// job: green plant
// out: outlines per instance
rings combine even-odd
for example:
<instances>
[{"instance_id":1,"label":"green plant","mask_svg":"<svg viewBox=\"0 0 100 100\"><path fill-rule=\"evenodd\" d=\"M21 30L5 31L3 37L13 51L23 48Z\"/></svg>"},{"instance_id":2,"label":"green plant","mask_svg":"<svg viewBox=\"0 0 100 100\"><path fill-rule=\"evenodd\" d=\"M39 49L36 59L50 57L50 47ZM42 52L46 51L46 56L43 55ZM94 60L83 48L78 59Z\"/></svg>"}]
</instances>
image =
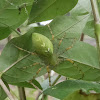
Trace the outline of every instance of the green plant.
<instances>
[{"instance_id":1,"label":"green plant","mask_svg":"<svg viewBox=\"0 0 100 100\"><path fill-rule=\"evenodd\" d=\"M24 88L26 87L38 90L39 94L38 99L46 100L48 97L48 95L52 96L61 100L79 100L77 99L86 100L95 100L100 99L100 91L99 87L100 87L99 83L100 79L100 55L99 34L100 28L99 30L100 25L99 20L99 7L100 1L98 0L58 0L34 0L36 1L28 0L21 0L17 1L7 0L1 0L0 3L0 32L0 39L7 38L10 33L13 37L7 44L3 50L0 57L0 100L4 100L8 96L10 100L14 100L11 91L10 93L11 88L9 88L9 84L19 86L20 100L26 100L25 92ZM93 38L97 41L97 48L85 42L80 40L83 34L87 35ZM35 27L33 28L29 28L30 24L44 21L53 19L50 23L44 26ZM47 73L48 71L48 77L41 82L37 79L40 78ZM23 24L27 20L29 21L23 30L28 29L24 35L22 31L23 29ZM57 84L58 80L60 80L61 76L63 76L68 79ZM51 70L55 71L58 74L51 76ZM17 33L19 36L15 37L13 32ZM93 11L93 16L91 12L91 11ZM69 13L66 15L64 14ZM95 36L94 34L95 31Z\"/></svg>"}]
</instances>

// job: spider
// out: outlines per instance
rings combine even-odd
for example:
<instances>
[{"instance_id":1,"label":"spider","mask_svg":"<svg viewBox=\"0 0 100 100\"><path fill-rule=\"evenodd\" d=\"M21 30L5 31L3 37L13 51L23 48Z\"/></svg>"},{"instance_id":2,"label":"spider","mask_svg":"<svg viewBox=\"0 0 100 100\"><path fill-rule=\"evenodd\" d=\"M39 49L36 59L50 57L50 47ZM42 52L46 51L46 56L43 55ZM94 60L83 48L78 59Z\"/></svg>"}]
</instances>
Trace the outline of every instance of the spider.
<instances>
[{"instance_id":1,"label":"spider","mask_svg":"<svg viewBox=\"0 0 100 100\"><path fill-rule=\"evenodd\" d=\"M15 74L15 76L18 76L18 74L20 78L21 76L17 73L15 72L20 69L21 72L21 70L24 71L29 74L29 76L27 76L27 79L31 78L30 77L30 73L31 74L33 79L42 74L42 75L44 74L40 71L45 70L47 70L48 74L49 82L49 86L52 86L51 81L51 68L55 67L61 63L61 62L66 61L71 62L69 63L75 64L73 63L75 62L70 59L63 58L61 55L68 51L68 50L72 48L76 40L75 38L67 38L66 33L61 34L58 36L55 34L54 33L51 28L49 24L46 26L48 29L50 34L46 34L49 36L47 36L51 41L53 45L54 50L53 55L52 57L54 58L50 60L46 58L48 57L42 57L34 51L30 50L26 50L24 46L22 47L23 46L18 46L15 42L15 44L13 43L12 45L14 48L19 50L20 52L20 54L18 56L18 60L15 65L15 67L18 61L20 62L17 66L19 67L16 67L16 70L14 70L12 74ZM34 73L32 72L33 70L34 67ZM26 56L22 57L24 53L24 55ZM23 80L25 79L21 80L21 81L25 81ZM32 80L28 81L31 82L31 81ZM78 67L77 69L79 70ZM10 77L12 77L11 75Z\"/></svg>"}]
</instances>

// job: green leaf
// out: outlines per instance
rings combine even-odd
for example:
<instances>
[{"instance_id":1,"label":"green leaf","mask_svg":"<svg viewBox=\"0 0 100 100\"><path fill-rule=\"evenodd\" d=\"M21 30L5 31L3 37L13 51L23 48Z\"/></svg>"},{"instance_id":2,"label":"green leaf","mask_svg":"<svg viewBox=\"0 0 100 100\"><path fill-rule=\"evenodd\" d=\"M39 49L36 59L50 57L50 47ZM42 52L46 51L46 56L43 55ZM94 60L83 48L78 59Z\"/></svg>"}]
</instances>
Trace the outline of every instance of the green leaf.
<instances>
[{"instance_id":1,"label":"green leaf","mask_svg":"<svg viewBox=\"0 0 100 100\"><path fill-rule=\"evenodd\" d=\"M49 84L49 78L47 78L47 79L42 82L41 81L41 85L43 89L44 90L45 90L50 87ZM58 76L59 75L55 75L51 77L51 84L53 84L53 83Z\"/></svg>"},{"instance_id":2,"label":"green leaf","mask_svg":"<svg viewBox=\"0 0 100 100\"><path fill-rule=\"evenodd\" d=\"M25 51L27 51L34 52L34 48L32 48L32 39L31 34L35 32L42 34L48 37L52 42L54 46L54 55L57 55L58 57L57 61L58 60L61 58L62 61L62 59L60 55L60 53L64 52L66 48L67 48L72 45L73 45L73 41L75 44L76 40L79 40L84 27L86 22L88 18L88 14L85 14L81 16L67 16L59 17L53 20L49 25L50 26L46 26L32 29L30 33L30 31L26 34L20 37L12 39L6 46L3 51L0 57L0 71L3 72L8 68L8 70L4 73L2 77L9 83L23 82L29 80L30 78L31 80L33 76L35 76L37 71L41 68L43 69L41 70L39 75L43 75L46 71L46 68L43 66L46 66L43 59L40 59L38 55L33 55L30 53ZM39 65L31 66L35 63L39 63ZM60 46L59 47L59 43L62 38L62 42ZM54 36L54 41L53 38L53 34Z\"/></svg>"},{"instance_id":3,"label":"green leaf","mask_svg":"<svg viewBox=\"0 0 100 100\"><path fill-rule=\"evenodd\" d=\"M28 18L31 8L33 1L34 0L25 0L21 1L23 0L18 0L17 2L13 0L14 1L10 0L7 0L3 1L5 0L0 0L0 40L6 38L11 32L12 31L16 28L17 28Z\"/></svg>"},{"instance_id":4,"label":"green leaf","mask_svg":"<svg viewBox=\"0 0 100 100\"><path fill-rule=\"evenodd\" d=\"M92 13L91 15L92 8L91 10L91 5L90 4L92 3L88 3L88 7L90 7L90 16L85 27L83 31L83 33L93 38L95 38L95 34L94 25L94 19ZM99 11L100 13L100 1L99 3L100 0L98 0L98 5ZM87 0L87 1L88 1L89 0Z\"/></svg>"},{"instance_id":5,"label":"green leaf","mask_svg":"<svg viewBox=\"0 0 100 100\"><path fill-rule=\"evenodd\" d=\"M88 96L89 94L93 94L91 92L92 90L95 91L95 94L100 93L100 87L99 89L100 85L100 84L96 83L92 83L83 81L75 80L69 80L62 82L56 85L51 87L52 88L49 88L43 92L44 94L52 96L57 98L61 100L64 100L62 99L69 100L75 100L70 98L70 99L64 99L66 98L70 96L70 95L76 91L81 91ZM79 100L81 100L80 98Z\"/></svg>"},{"instance_id":6,"label":"green leaf","mask_svg":"<svg viewBox=\"0 0 100 100\"><path fill-rule=\"evenodd\" d=\"M73 0L75 1L71 0L61 0L63 1L59 0L47 0L49 1L45 0L38 0L34 1L30 15L29 22L30 23L39 22L48 20L53 19L57 16L66 14L67 13L77 4L78 0Z\"/></svg>"},{"instance_id":7,"label":"green leaf","mask_svg":"<svg viewBox=\"0 0 100 100\"><path fill-rule=\"evenodd\" d=\"M79 0L77 4L74 9L73 8L70 12L70 14L76 16L74 15L80 16L88 14L92 15L90 14L92 13L90 13L92 9L91 8L91 4L90 0Z\"/></svg>"},{"instance_id":8,"label":"green leaf","mask_svg":"<svg viewBox=\"0 0 100 100\"><path fill-rule=\"evenodd\" d=\"M100 75L99 77L100 70L99 66L98 55L96 50L95 47L92 46L83 42L77 42L72 49L69 50L61 55L61 58L62 56L65 60L58 65L54 68L54 72L55 71L58 73L67 77L71 77L72 78L85 80L92 81L100 81ZM70 59L70 61L68 61L65 59Z\"/></svg>"},{"instance_id":9,"label":"green leaf","mask_svg":"<svg viewBox=\"0 0 100 100\"><path fill-rule=\"evenodd\" d=\"M39 82L33 79L32 82L34 84L40 89L42 90L43 89L39 83Z\"/></svg>"},{"instance_id":10,"label":"green leaf","mask_svg":"<svg viewBox=\"0 0 100 100\"><path fill-rule=\"evenodd\" d=\"M74 61L87 65L93 66L97 68L99 68L99 64L98 57L97 49L93 46L90 45L90 44L83 42L80 41L78 42L69 50L61 55L61 57L72 59Z\"/></svg>"},{"instance_id":11,"label":"green leaf","mask_svg":"<svg viewBox=\"0 0 100 100\"><path fill-rule=\"evenodd\" d=\"M0 100L5 100L5 99L7 96L5 92L4 91L0 85Z\"/></svg>"},{"instance_id":12,"label":"green leaf","mask_svg":"<svg viewBox=\"0 0 100 100\"><path fill-rule=\"evenodd\" d=\"M68 96L69 97L64 98L64 100L99 100L100 98L100 93L96 94L98 93L92 93L87 95L85 92L81 91L75 91L75 92Z\"/></svg>"},{"instance_id":13,"label":"green leaf","mask_svg":"<svg viewBox=\"0 0 100 100\"><path fill-rule=\"evenodd\" d=\"M2 76L5 81L7 81L7 83L12 83L23 82L31 79L36 76L36 77L41 75L45 73L46 71L46 69L42 69L39 74L40 75L36 75L36 72L42 67L44 67L44 64L42 64L40 58L39 59L38 55L34 55L30 54L27 52L26 51L34 52L34 50L32 48L31 33L33 33L29 31L28 33L20 37L15 38L10 41L6 46L3 51L0 57L0 71L6 72L2 75ZM20 48L22 48L27 51L20 50ZM9 68L8 69L8 70L5 69Z\"/></svg>"},{"instance_id":14,"label":"green leaf","mask_svg":"<svg viewBox=\"0 0 100 100\"><path fill-rule=\"evenodd\" d=\"M89 13L89 17L83 31L84 34L94 38L95 37L95 34L94 34L94 18L93 18L93 15L91 13L92 12L92 9L91 9L91 3L90 0L79 0L78 4L75 6L75 8L70 12L71 15L79 15L80 16L86 14L86 13ZM84 9L84 8L86 8ZM86 9L86 10L85 10Z\"/></svg>"},{"instance_id":15,"label":"green leaf","mask_svg":"<svg viewBox=\"0 0 100 100\"><path fill-rule=\"evenodd\" d=\"M30 82L25 81L25 82L13 83L9 83L12 85L16 85L17 86L30 88L36 88L34 86L29 83ZM32 83L38 87L38 88L42 90L42 88L38 81L34 80L32 80Z\"/></svg>"},{"instance_id":16,"label":"green leaf","mask_svg":"<svg viewBox=\"0 0 100 100\"><path fill-rule=\"evenodd\" d=\"M90 18L93 16L89 16L91 17L87 20L89 21L87 22L85 27L83 31L84 34L89 36L93 38L95 38L94 29L94 22L93 18Z\"/></svg>"}]
</instances>

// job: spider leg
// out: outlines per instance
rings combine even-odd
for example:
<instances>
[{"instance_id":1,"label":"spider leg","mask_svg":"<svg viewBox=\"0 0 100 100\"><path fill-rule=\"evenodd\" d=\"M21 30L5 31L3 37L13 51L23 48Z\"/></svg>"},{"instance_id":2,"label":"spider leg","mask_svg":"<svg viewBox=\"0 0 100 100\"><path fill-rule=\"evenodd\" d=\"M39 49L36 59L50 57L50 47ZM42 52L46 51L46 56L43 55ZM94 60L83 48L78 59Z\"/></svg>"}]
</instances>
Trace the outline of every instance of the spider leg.
<instances>
[{"instance_id":1,"label":"spider leg","mask_svg":"<svg viewBox=\"0 0 100 100\"><path fill-rule=\"evenodd\" d=\"M43 67L42 67L37 70L39 71L37 71L35 76L33 76L33 79L36 78L37 75L39 74Z\"/></svg>"},{"instance_id":2,"label":"spider leg","mask_svg":"<svg viewBox=\"0 0 100 100\"><path fill-rule=\"evenodd\" d=\"M51 75L51 70L50 70L49 66L46 67L47 69L49 81L49 86L51 86L51 78L50 73Z\"/></svg>"},{"instance_id":3,"label":"spider leg","mask_svg":"<svg viewBox=\"0 0 100 100\"><path fill-rule=\"evenodd\" d=\"M74 63L74 61L70 59L67 58L66 60L72 63L73 65Z\"/></svg>"},{"instance_id":4,"label":"spider leg","mask_svg":"<svg viewBox=\"0 0 100 100\"><path fill-rule=\"evenodd\" d=\"M67 48L61 53L58 55L61 55L72 48L73 48L73 47L75 43L75 39L76 40L75 38L72 44L72 45Z\"/></svg>"},{"instance_id":5,"label":"spider leg","mask_svg":"<svg viewBox=\"0 0 100 100\"><path fill-rule=\"evenodd\" d=\"M20 47L13 44L13 46L20 50L28 53L32 55L36 55L36 53L31 52Z\"/></svg>"},{"instance_id":6,"label":"spider leg","mask_svg":"<svg viewBox=\"0 0 100 100\"><path fill-rule=\"evenodd\" d=\"M64 38L66 34L64 34L60 40L58 44L58 46L57 51L58 51L61 45Z\"/></svg>"},{"instance_id":7,"label":"spider leg","mask_svg":"<svg viewBox=\"0 0 100 100\"><path fill-rule=\"evenodd\" d=\"M79 72L79 74L80 72L82 76L80 76L82 77L78 79L83 79L84 77L84 73L73 60L66 58L68 59L66 59L63 61L68 61L74 65L72 66L75 66Z\"/></svg>"},{"instance_id":8,"label":"spider leg","mask_svg":"<svg viewBox=\"0 0 100 100\"><path fill-rule=\"evenodd\" d=\"M49 29L52 36L52 40L54 40L54 35L51 28L50 27L49 23L48 25L47 25Z\"/></svg>"}]
</instances>

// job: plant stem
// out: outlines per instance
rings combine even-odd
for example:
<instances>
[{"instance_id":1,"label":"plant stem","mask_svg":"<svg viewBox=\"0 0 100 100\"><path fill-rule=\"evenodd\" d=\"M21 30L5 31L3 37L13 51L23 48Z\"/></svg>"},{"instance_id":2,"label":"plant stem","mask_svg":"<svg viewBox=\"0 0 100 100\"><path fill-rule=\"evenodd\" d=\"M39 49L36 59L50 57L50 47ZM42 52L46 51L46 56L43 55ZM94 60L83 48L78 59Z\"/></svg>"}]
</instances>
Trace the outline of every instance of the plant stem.
<instances>
[{"instance_id":1,"label":"plant stem","mask_svg":"<svg viewBox=\"0 0 100 100\"><path fill-rule=\"evenodd\" d=\"M26 100L25 88L23 87L18 87L19 94L20 100ZM20 27L19 29L18 27L16 32L18 35L21 35ZM17 33L17 32L18 32L19 33Z\"/></svg>"},{"instance_id":2,"label":"plant stem","mask_svg":"<svg viewBox=\"0 0 100 100\"><path fill-rule=\"evenodd\" d=\"M22 87L18 87L19 94L20 100L26 100L25 89Z\"/></svg>"},{"instance_id":3,"label":"plant stem","mask_svg":"<svg viewBox=\"0 0 100 100\"><path fill-rule=\"evenodd\" d=\"M99 11L98 7L97 0L90 0L91 2L92 9L94 18L95 23L100 23L100 18Z\"/></svg>"},{"instance_id":4,"label":"plant stem","mask_svg":"<svg viewBox=\"0 0 100 100\"><path fill-rule=\"evenodd\" d=\"M61 76L62 75L58 75L57 77L51 85L52 86L54 86L57 82ZM45 100L47 97L48 96L43 94L42 99L40 100Z\"/></svg>"},{"instance_id":5,"label":"plant stem","mask_svg":"<svg viewBox=\"0 0 100 100\"><path fill-rule=\"evenodd\" d=\"M39 91L37 96L35 100L38 100L41 94L41 92Z\"/></svg>"},{"instance_id":6,"label":"plant stem","mask_svg":"<svg viewBox=\"0 0 100 100\"><path fill-rule=\"evenodd\" d=\"M7 38L9 43L10 39L11 41L11 36L11 35L7 37L9 38Z\"/></svg>"},{"instance_id":7,"label":"plant stem","mask_svg":"<svg viewBox=\"0 0 100 100\"><path fill-rule=\"evenodd\" d=\"M10 100L16 100L14 98L6 86L2 80L1 78L0 80L0 84L3 89L7 95Z\"/></svg>"},{"instance_id":8,"label":"plant stem","mask_svg":"<svg viewBox=\"0 0 100 100\"><path fill-rule=\"evenodd\" d=\"M90 0L91 2L92 9L94 18L95 30L96 41L97 47L99 58L99 68L100 66L100 18L99 11L98 7L97 0Z\"/></svg>"},{"instance_id":9,"label":"plant stem","mask_svg":"<svg viewBox=\"0 0 100 100\"><path fill-rule=\"evenodd\" d=\"M41 100L46 100L47 99L47 95L44 95L44 93Z\"/></svg>"},{"instance_id":10,"label":"plant stem","mask_svg":"<svg viewBox=\"0 0 100 100\"><path fill-rule=\"evenodd\" d=\"M54 86L61 76L62 75L58 75L58 76L54 81L52 84L52 86Z\"/></svg>"},{"instance_id":11,"label":"plant stem","mask_svg":"<svg viewBox=\"0 0 100 100\"><path fill-rule=\"evenodd\" d=\"M83 41L84 39L84 34L82 33L80 41Z\"/></svg>"},{"instance_id":12,"label":"plant stem","mask_svg":"<svg viewBox=\"0 0 100 100\"><path fill-rule=\"evenodd\" d=\"M43 91L40 89L34 84L30 81L29 83L38 90L40 90L38 91L42 93Z\"/></svg>"}]
</instances>

